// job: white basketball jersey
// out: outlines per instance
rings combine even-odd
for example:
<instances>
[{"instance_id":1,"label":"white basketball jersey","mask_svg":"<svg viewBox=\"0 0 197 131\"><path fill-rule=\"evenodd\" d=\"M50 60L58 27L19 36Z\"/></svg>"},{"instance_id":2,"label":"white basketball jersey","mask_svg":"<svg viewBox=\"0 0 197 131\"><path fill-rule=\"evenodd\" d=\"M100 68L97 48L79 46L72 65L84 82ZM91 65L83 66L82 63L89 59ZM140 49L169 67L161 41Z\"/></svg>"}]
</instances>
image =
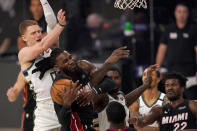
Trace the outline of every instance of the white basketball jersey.
<instances>
[{"instance_id":1,"label":"white basketball jersey","mask_svg":"<svg viewBox=\"0 0 197 131\"><path fill-rule=\"evenodd\" d=\"M34 61L30 67L26 70L28 72L28 76L25 76L28 82L31 82L30 87L34 92L36 97L36 101L37 103L42 101L43 102L47 101L47 104L51 104L53 105L52 99L50 93L51 87L56 74L55 70L51 69L45 72L44 77L41 79L39 79L40 73L39 71L32 74L32 69L33 71L36 67L35 64L40 61L44 58L49 57L51 52L51 50L49 50L45 52L40 56L36 59Z\"/></svg>"},{"instance_id":2,"label":"white basketball jersey","mask_svg":"<svg viewBox=\"0 0 197 131\"><path fill-rule=\"evenodd\" d=\"M153 106L154 107L155 105L159 105L162 106L163 104L164 99L165 95L165 94L160 92L160 94L156 101L150 106L148 105L147 104L144 99L144 97L145 96L141 95L138 100L139 108L139 112L143 117L143 115L147 115ZM158 123L156 122L155 122L151 125L147 125L153 127L158 127Z\"/></svg>"},{"instance_id":3,"label":"white basketball jersey","mask_svg":"<svg viewBox=\"0 0 197 131\"><path fill-rule=\"evenodd\" d=\"M99 125L99 131L104 131L108 129L109 127L110 129L110 123L108 121L106 111L106 106L105 108L102 112L98 113ZM127 126L129 125L127 121L128 121L129 117L129 110L126 105L125 98L123 94L119 94L118 97L118 99L114 99L112 96L108 95L109 99L109 103L113 101L116 101L122 104L125 108L126 114L126 118L125 118Z\"/></svg>"}]
</instances>

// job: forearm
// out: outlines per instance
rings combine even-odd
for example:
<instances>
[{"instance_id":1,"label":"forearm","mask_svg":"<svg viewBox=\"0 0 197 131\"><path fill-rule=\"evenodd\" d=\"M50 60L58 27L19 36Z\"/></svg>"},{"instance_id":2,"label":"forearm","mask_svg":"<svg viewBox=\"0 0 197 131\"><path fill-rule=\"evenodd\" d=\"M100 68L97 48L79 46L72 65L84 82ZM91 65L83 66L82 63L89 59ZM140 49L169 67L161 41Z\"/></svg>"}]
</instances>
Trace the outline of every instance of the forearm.
<instances>
[{"instance_id":1,"label":"forearm","mask_svg":"<svg viewBox=\"0 0 197 131\"><path fill-rule=\"evenodd\" d=\"M101 94L106 93L112 90L115 86L115 85L114 81L110 78L106 76L105 76L103 80L101 81L103 82L101 82L97 85L94 87L93 88L94 92L97 94Z\"/></svg>"},{"instance_id":2,"label":"forearm","mask_svg":"<svg viewBox=\"0 0 197 131\"><path fill-rule=\"evenodd\" d=\"M162 65L165 54L167 47L166 45L161 43L158 49L157 55L156 58L156 64L159 64L161 66Z\"/></svg>"},{"instance_id":3,"label":"forearm","mask_svg":"<svg viewBox=\"0 0 197 131\"><path fill-rule=\"evenodd\" d=\"M64 28L65 27L63 27L58 24L56 24L56 25L52 31L48 34L47 35L47 36L43 38L42 43L42 49L45 50L52 46L54 43L55 45L55 43L58 39L58 38L60 35Z\"/></svg>"},{"instance_id":4,"label":"forearm","mask_svg":"<svg viewBox=\"0 0 197 131\"><path fill-rule=\"evenodd\" d=\"M134 91L131 92L125 96L126 102L126 103L128 107L137 100L142 93L148 88L148 85L143 85L145 84L142 85L134 90Z\"/></svg>"},{"instance_id":5,"label":"forearm","mask_svg":"<svg viewBox=\"0 0 197 131\"><path fill-rule=\"evenodd\" d=\"M159 131L159 128L157 127L153 127L147 126L141 129L143 130L140 131Z\"/></svg>"},{"instance_id":6,"label":"forearm","mask_svg":"<svg viewBox=\"0 0 197 131\"><path fill-rule=\"evenodd\" d=\"M41 3L44 11L44 15L47 23L47 33L51 32L53 28L54 28L57 23L56 17L53 10L47 0L40 0Z\"/></svg>"},{"instance_id":7,"label":"forearm","mask_svg":"<svg viewBox=\"0 0 197 131\"><path fill-rule=\"evenodd\" d=\"M91 86L95 86L96 85L103 79L106 74L107 70L111 65L107 63L104 63L101 68L100 68L93 73L91 77L90 84L91 82Z\"/></svg>"}]
</instances>

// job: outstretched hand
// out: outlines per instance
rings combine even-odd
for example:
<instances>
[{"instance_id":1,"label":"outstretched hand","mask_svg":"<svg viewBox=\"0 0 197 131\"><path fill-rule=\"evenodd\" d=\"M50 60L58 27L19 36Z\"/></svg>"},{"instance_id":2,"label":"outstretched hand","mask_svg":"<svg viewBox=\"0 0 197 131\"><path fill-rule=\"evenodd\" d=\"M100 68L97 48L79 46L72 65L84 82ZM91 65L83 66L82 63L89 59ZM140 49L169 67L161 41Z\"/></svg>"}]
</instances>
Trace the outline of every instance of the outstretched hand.
<instances>
[{"instance_id":1,"label":"outstretched hand","mask_svg":"<svg viewBox=\"0 0 197 131\"><path fill-rule=\"evenodd\" d=\"M61 8L58 12L57 17L59 24L64 25L62 26L66 25L66 19L65 14L66 12L62 9Z\"/></svg>"},{"instance_id":2,"label":"outstretched hand","mask_svg":"<svg viewBox=\"0 0 197 131\"><path fill-rule=\"evenodd\" d=\"M156 65L151 65L151 66L147 68L147 78L143 84L149 86L151 85L152 81L152 72L155 71L159 71L160 67L158 64L154 64Z\"/></svg>"},{"instance_id":3,"label":"outstretched hand","mask_svg":"<svg viewBox=\"0 0 197 131\"><path fill-rule=\"evenodd\" d=\"M9 101L11 102L15 101L18 95L17 91L18 90L12 87L8 89L7 94Z\"/></svg>"},{"instance_id":4,"label":"outstretched hand","mask_svg":"<svg viewBox=\"0 0 197 131\"><path fill-rule=\"evenodd\" d=\"M105 63L109 64L113 64L117 62L119 59L124 58L128 58L128 57L130 53L130 51L125 49L127 49L127 47L125 46L123 47L121 47L113 51L112 53L105 62Z\"/></svg>"},{"instance_id":5,"label":"outstretched hand","mask_svg":"<svg viewBox=\"0 0 197 131\"><path fill-rule=\"evenodd\" d=\"M62 96L63 100L63 105L66 107L70 107L71 105L77 98L78 90L82 87L81 83L80 85L78 85L79 81L77 81L77 82L73 84L73 82L71 81L69 86L68 89L63 88L63 92Z\"/></svg>"}]
</instances>

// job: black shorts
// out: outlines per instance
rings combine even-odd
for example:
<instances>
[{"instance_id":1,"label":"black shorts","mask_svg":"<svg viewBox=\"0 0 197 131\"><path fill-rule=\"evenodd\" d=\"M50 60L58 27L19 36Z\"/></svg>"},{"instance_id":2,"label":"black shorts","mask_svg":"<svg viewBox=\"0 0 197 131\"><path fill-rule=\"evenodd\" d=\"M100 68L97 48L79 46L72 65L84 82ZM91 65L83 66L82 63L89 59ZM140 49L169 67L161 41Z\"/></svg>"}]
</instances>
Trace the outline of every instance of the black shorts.
<instances>
[{"instance_id":1,"label":"black shorts","mask_svg":"<svg viewBox=\"0 0 197 131\"><path fill-rule=\"evenodd\" d=\"M34 124L33 113L34 112L29 113L27 112L23 112L21 124L21 131L33 131Z\"/></svg>"}]
</instances>

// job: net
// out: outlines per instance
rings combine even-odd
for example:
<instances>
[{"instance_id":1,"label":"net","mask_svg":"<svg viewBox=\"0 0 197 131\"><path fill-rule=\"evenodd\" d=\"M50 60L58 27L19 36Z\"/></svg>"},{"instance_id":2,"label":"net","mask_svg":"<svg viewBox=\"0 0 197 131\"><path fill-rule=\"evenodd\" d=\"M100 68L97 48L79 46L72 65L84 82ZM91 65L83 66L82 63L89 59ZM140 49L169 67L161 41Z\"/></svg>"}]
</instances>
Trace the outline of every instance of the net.
<instances>
[{"instance_id":1,"label":"net","mask_svg":"<svg viewBox=\"0 0 197 131\"><path fill-rule=\"evenodd\" d=\"M146 8L147 8L147 5L146 0L116 0L114 4L115 9L116 8L123 9L124 10L128 8L133 9L136 7L141 8L141 7Z\"/></svg>"}]
</instances>

